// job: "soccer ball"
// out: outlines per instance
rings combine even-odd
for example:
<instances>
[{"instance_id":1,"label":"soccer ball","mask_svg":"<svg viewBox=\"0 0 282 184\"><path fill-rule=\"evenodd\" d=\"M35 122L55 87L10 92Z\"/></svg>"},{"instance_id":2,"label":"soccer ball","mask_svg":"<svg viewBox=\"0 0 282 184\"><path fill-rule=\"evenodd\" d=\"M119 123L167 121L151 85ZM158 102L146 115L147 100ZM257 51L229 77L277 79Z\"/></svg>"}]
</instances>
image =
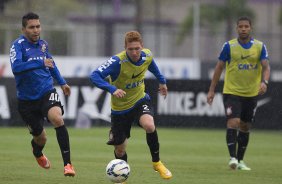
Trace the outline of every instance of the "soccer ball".
<instances>
[{"instance_id":1,"label":"soccer ball","mask_svg":"<svg viewBox=\"0 0 282 184\"><path fill-rule=\"evenodd\" d=\"M109 162L106 168L106 174L107 176L112 182L117 183L121 183L125 181L129 176L130 172L130 168L127 162L123 160L119 159L114 159Z\"/></svg>"}]
</instances>

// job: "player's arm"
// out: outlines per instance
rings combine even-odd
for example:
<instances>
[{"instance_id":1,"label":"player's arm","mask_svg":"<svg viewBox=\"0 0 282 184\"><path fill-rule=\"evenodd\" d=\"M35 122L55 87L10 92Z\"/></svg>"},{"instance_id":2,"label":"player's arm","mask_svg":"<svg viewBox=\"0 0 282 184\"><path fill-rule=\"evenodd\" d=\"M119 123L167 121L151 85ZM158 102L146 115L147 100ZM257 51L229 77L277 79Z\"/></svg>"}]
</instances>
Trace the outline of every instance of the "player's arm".
<instances>
[{"instance_id":1,"label":"player's arm","mask_svg":"<svg viewBox=\"0 0 282 184\"><path fill-rule=\"evenodd\" d=\"M267 50L265 45L263 45L263 46L260 59L261 60L262 70L262 81L260 85L259 91L259 95L261 95L265 93L267 91L268 83L270 76L270 68L268 54Z\"/></svg>"},{"instance_id":2,"label":"player's arm","mask_svg":"<svg viewBox=\"0 0 282 184\"><path fill-rule=\"evenodd\" d=\"M49 53L48 46L47 42L45 42L47 46L46 50L45 55L44 63L46 67L48 67L51 74L51 75L61 87L62 91L63 91L64 95L69 96L70 96L71 92L71 88L70 87L65 80L61 75L58 68L57 67L53 59L51 54Z\"/></svg>"},{"instance_id":3,"label":"player's arm","mask_svg":"<svg viewBox=\"0 0 282 184\"><path fill-rule=\"evenodd\" d=\"M166 84L166 80L164 76L161 73L155 61L153 59L152 61L148 68L149 71L154 74L154 76L158 79L159 83L159 90L160 94L166 98L166 97L168 93L168 89Z\"/></svg>"},{"instance_id":4,"label":"player's arm","mask_svg":"<svg viewBox=\"0 0 282 184\"><path fill-rule=\"evenodd\" d=\"M230 47L227 41L226 43L224 43L222 50L219 57L219 60L216 65L214 72L209 89L207 97L207 102L210 106L212 104L215 94L215 89L218 82L223 71L225 66L225 62L230 60Z\"/></svg>"},{"instance_id":5,"label":"player's arm","mask_svg":"<svg viewBox=\"0 0 282 184\"><path fill-rule=\"evenodd\" d=\"M223 70L224 70L225 62L224 62L220 60L220 61L217 62L214 72L211 83L209 89L207 97L207 103L211 105L213 101L213 99L215 95L215 89L217 84L219 80Z\"/></svg>"},{"instance_id":6,"label":"player's arm","mask_svg":"<svg viewBox=\"0 0 282 184\"><path fill-rule=\"evenodd\" d=\"M61 75L54 61L53 60L52 58L53 66L53 68L49 68L49 70L52 76L57 82L61 87L62 91L63 91L64 95L69 96L70 96L71 92L71 88L70 87L65 80Z\"/></svg>"},{"instance_id":7,"label":"player's arm","mask_svg":"<svg viewBox=\"0 0 282 184\"><path fill-rule=\"evenodd\" d=\"M66 82L62 76L61 75L58 68L57 67L51 55L48 54L48 56L47 54L44 62L48 63L51 62L52 67L48 67L52 77L54 78L59 85L61 85L61 86L66 84Z\"/></svg>"},{"instance_id":8,"label":"player's arm","mask_svg":"<svg viewBox=\"0 0 282 184\"><path fill-rule=\"evenodd\" d=\"M114 86L105 80L106 77L110 76L113 81L118 77L120 70L119 58L117 57L113 57L101 65L94 71L92 73L90 76L90 79L93 84L99 88L109 92L113 95L117 90L120 91ZM119 92L118 94L120 94Z\"/></svg>"},{"instance_id":9,"label":"player's arm","mask_svg":"<svg viewBox=\"0 0 282 184\"><path fill-rule=\"evenodd\" d=\"M24 62L23 60L22 53L22 49L20 44L18 43L14 43L10 49L10 59L12 71L14 74L18 74L32 70L40 68L44 68L44 60L43 58L41 59L29 61Z\"/></svg>"}]
</instances>

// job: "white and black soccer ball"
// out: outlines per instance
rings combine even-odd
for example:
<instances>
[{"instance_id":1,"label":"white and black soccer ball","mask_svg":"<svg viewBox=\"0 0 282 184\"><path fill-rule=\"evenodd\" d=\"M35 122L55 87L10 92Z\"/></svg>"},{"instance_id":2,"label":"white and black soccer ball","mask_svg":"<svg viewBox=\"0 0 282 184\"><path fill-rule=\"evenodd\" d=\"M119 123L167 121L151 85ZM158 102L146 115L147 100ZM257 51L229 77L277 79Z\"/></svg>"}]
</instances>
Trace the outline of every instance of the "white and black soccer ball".
<instances>
[{"instance_id":1,"label":"white and black soccer ball","mask_svg":"<svg viewBox=\"0 0 282 184\"><path fill-rule=\"evenodd\" d=\"M123 160L119 159L114 159L109 162L106 168L106 174L107 176L112 182L117 183L121 183L125 181L129 176L130 172L130 168L127 162Z\"/></svg>"}]
</instances>

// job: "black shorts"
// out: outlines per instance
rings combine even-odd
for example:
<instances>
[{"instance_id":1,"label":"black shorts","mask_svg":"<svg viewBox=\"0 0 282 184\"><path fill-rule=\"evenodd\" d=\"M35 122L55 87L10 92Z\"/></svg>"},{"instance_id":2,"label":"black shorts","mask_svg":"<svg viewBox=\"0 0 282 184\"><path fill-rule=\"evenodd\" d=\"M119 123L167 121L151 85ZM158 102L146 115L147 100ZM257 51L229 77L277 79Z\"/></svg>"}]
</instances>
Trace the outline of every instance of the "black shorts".
<instances>
[{"instance_id":1,"label":"black shorts","mask_svg":"<svg viewBox=\"0 0 282 184\"><path fill-rule=\"evenodd\" d=\"M62 113L64 113L63 108L63 107L59 98L58 94L54 88L53 90L45 94L41 99L37 100L18 100L18 110L22 118L28 127L31 134L35 136L37 136L41 134L43 130L43 126L44 120L48 120L47 116L50 108L56 106L60 107L62 109Z\"/></svg>"},{"instance_id":2,"label":"black shorts","mask_svg":"<svg viewBox=\"0 0 282 184\"><path fill-rule=\"evenodd\" d=\"M255 113L257 105L257 96L253 97L244 97L228 94L223 94L223 97L225 112L227 119L234 118L240 118L242 121L251 123L254 122Z\"/></svg>"},{"instance_id":3,"label":"black shorts","mask_svg":"<svg viewBox=\"0 0 282 184\"><path fill-rule=\"evenodd\" d=\"M111 114L111 123L110 140L107 144L114 145L118 145L122 144L125 140L125 139L130 137L130 133L131 127L133 123L137 123L140 126L139 122L140 118L143 114L150 114L151 116L155 116L154 115L153 107L150 101L146 100L144 100L130 111L124 114L118 115Z\"/></svg>"}]
</instances>

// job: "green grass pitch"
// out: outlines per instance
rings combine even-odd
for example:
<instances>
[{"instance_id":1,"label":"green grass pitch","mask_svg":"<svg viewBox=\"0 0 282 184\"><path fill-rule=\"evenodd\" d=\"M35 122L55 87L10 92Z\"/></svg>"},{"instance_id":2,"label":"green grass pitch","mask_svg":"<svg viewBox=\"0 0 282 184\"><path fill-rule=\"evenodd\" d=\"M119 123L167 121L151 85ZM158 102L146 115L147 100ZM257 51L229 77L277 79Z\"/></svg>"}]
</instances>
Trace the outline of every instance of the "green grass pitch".
<instances>
[{"instance_id":1,"label":"green grass pitch","mask_svg":"<svg viewBox=\"0 0 282 184\"><path fill-rule=\"evenodd\" d=\"M153 171L151 163L151 159L145 139L144 131L140 128L133 128L127 150L131 172L127 184L223 184L232 183L255 184L282 184L282 131L267 131L253 130L251 134L249 146L245 157L245 161L252 169L252 171L231 171L227 165L229 159L227 149L225 142L225 130L205 129L196 129L158 128L158 132L161 146L161 159L172 172L174 177L170 180L164 180L160 178L158 174ZM32 155L30 143L31 137L26 128L2 128L0 130L0 183L7 184L96 184L112 184L105 176L105 168L107 164L113 158L113 147L105 144L108 138L108 128L96 127L89 129L79 129L69 128L70 139L71 143L71 156L77 175L73 178L63 177L63 164L55 135L55 131L51 128L47 128L48 140L44 152L48 157L52 165L49 170L45 170L39 167Z\"/></svg>"}]
</instances>

